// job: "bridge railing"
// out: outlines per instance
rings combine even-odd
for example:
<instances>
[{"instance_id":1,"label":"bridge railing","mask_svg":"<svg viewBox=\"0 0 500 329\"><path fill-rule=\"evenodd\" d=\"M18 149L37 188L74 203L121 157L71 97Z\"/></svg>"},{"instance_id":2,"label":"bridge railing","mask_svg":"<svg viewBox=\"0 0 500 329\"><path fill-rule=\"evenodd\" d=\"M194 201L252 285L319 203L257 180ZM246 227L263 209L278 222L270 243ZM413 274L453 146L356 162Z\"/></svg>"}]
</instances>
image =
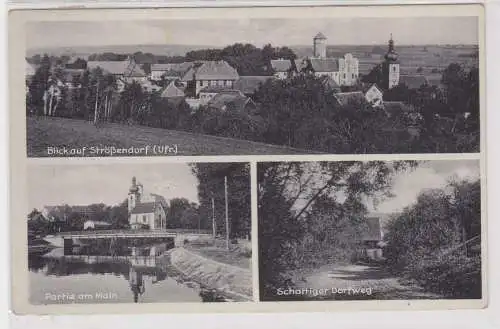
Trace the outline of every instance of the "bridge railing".
<instances>
[{"instance_id":1,"label":"bridge railing","mask_svg":"<svg viewBox=\"0 0 500 329\"><path fill-rule=\"evenodd\" d=\"M62 236L85 235L118 235L122 234L127 235L137 235L146 234L151 236L158 235L162 235L167 233L174 234L211 234L211 230L185 229L178 229L156 230L147 230L141 229L137 230L131 229L117 229L113 230L90 230L74 231L60 232L56 235Z\"/></svg>"}]
</instances>

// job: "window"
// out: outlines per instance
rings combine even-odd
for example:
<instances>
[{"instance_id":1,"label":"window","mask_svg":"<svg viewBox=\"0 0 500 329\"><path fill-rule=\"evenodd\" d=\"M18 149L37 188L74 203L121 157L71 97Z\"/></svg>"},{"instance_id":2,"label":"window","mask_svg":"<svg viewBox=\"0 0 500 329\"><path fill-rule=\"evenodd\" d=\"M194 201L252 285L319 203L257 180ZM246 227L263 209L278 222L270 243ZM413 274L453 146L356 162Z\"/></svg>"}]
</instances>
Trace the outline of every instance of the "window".
<instances>
[{"instance_id":1,"label":"window","mask_svg":"<svg viewBox=\"0 0 500 329\"><path fill-rule=\"evenodd\" d=\"M393 70L395 73L396 69L396 66L393 66Z\"/></svg>"},{"instance_id":2,"label":"window","mask_svg":"<svg viewBox=\"0 0 500 329\"><path fill-rule=\"evenodd\" d=\"M344 80L346 77L346 73L344 73L343 76Z\"/></svg>"},{"instance_id":3,"label":"window","mask_svg":"<svg viewBox=\"0 0 500 329\"><path fill-rule=\"evenodd\" d=\"M143 222L146 223L147 221L147 216L145 215L143 215Z\"/></svg>"}]
</instances>

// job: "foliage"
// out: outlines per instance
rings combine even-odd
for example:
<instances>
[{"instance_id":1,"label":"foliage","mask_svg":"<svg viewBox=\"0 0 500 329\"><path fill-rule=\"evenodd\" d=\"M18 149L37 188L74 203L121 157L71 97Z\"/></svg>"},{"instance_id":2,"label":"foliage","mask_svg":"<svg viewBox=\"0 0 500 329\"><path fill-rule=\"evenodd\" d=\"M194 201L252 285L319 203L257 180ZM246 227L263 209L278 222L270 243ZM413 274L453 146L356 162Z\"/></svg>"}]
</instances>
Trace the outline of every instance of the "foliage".
<instances>
[{"instance_id":1,"label":"foliage","mask_svg":"<svg viewBox=\"0 0 500 329\"><path fill-rule=\"evenodd\" d=\"M196 163L192 165L192 171L198 179L199 214L201 222L202 229L212 229L213 212L215 215L216 233L225 236L226 232L225 197L225 193L224 178L227 177L227 195L230 238L249 238L251 230L250 181L250 169L248 163ZM212 208L212 200L215 207Z\"/></svg>"},{"instance_id":2,"label":"foliage","mask_svg":"<svg viewBox=\"0 0 500 329\"><path fill-rule=\"evenodd\" d=\"M172 198L170 202L169 212L167 214L167 228L177 228L196 229L201 228L201 219L198 213L198 205L184 198Z\"/></svg>"},{"instance_id":3,"label":"foliage","mask_svg":"<svg viewBox=\"0 0 500 329\"><path fill-rule=\"evenodd\" d=\"M388 232L385 238L387 242L385 254L393 268L416 280L423 285L438 293L442 293L449 297L462 298L461 291L475 295L480 293L480 267L479 256L474 256L468 243L473 237L476 245L480 243L481 222L480 209L480 182L452 181L446 188L427 191L419 196L415 205L404 210L402 214L392 220L387 227Z\"/></svg>"}]
</instances>

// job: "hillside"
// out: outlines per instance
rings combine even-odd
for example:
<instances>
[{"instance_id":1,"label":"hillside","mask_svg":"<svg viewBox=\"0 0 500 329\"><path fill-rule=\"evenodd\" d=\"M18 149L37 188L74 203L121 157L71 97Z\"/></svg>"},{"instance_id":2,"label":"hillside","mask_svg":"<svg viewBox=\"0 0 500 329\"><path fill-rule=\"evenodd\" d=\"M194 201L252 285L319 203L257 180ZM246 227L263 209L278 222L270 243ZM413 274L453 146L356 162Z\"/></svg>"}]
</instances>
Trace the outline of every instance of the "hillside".
<instances>
[{"instance_id":1,"label":"hillside","mask_svg":"<svg viewBox=\"0 0 500 329\"><path fill-rule=\"evenodd\" d=\"M79 149L85 147L89 148L93 146L104 147L127 148L133 147L137 148L149 146L151 151L146 155L165 155L163 154L154 154L151 149L154 146L165 146L176 147L177 153L171 152L167 155L187 156L210 155L273 155L296 154L310 154L315 152L241 140L155 128L143 126L130 126L113 123L108 123L98 127L85 121L72 119L43 117L38 118L31 117L27 119L27 152L29 157L41 157L56 156L47 154L48 147L68 148ZM95 156L88 152L83 156Z\"/></svg>"}]
</instances>

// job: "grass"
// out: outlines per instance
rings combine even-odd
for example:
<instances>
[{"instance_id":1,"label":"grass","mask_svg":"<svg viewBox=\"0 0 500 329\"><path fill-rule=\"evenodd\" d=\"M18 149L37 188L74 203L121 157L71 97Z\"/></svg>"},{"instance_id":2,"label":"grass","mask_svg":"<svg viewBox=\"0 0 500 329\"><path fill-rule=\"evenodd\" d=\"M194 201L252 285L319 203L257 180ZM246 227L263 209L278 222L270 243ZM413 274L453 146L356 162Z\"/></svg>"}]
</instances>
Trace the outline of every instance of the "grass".
<instances>
[{"instance_id":1,"label":"grass","mask_svg":"<svg viewBox=\"0 0 500 329\"><path fill-rule=\"evenodd\" d=\"M213 260L222 263L246 269L251 269L251 257L247 257L237 250L233 251L228 251L225 249L207 245L206 246L194 245L186 245L185 247L190 251L199 255Z\"/></svg>"},{"instance_id":2,"label":"grass","mask_svg":"<svg viewBox=\"0 0 500 329\"><path fill-rule=\"evenodd\" d=\"M177 146L177 153L171 153L165 155L186 156L203 155L260 155L300 154L315 153L312 151L302 150L267 144L235 139L212 136L143 126L131 126L114 123L107 123L97 127L83 120L47 117L27 117L27 152L29 157L68 156L69 155L48 155L48 147L89 148L93 146L100 147L114 147L119 148L164 146L162 145ZM155 153L151 151L146 155L164 155ZM94 156L88 151L82 156ZM106 156L104 153L98 156Z\"/></svg>"}]
</instances>

